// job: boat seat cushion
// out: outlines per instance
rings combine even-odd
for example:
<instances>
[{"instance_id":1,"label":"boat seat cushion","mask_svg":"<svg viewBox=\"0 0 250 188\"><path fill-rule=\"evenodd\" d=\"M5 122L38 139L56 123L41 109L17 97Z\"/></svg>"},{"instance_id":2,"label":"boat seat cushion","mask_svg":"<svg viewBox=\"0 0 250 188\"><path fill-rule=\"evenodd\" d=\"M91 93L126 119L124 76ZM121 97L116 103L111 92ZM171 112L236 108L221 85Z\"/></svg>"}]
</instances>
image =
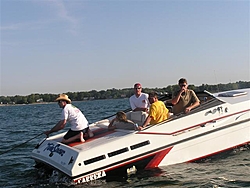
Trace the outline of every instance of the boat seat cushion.
<instances>
[{"instance_id":1,"label":"boat seat cushion","mask_svg":"<svg viewBox=\"0 0 250 188\"><path fill-rule=\"evenodd\" d=\"M149 115L145 112L141 111L136 111L134 112L130 112L127 116L127 118L134 122L135 123L139 124L137 125L142 125L147 117Z\"/></svg>"}]
</instances>

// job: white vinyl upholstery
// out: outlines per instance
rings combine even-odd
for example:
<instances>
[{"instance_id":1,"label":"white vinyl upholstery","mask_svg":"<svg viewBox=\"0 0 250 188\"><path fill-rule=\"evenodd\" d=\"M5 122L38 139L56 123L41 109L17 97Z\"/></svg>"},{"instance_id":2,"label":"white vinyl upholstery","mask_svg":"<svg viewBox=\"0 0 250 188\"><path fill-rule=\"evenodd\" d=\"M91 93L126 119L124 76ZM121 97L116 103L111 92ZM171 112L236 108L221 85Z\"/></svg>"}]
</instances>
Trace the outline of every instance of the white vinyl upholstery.
<instances>
[{"instance_id":1,"label":"white vinyl upholstery","mask_svg":"<svg viewBox=\"0 0 250 188\"><path fill-rule=\"evenodd\" d=\"M127 118L134 122L135 123L139 124L137 125L142 125L147 117L149 115L145 112L141 111L136 111L134 112L128 112L127 114Z\"/></svg>"}]
</instances>

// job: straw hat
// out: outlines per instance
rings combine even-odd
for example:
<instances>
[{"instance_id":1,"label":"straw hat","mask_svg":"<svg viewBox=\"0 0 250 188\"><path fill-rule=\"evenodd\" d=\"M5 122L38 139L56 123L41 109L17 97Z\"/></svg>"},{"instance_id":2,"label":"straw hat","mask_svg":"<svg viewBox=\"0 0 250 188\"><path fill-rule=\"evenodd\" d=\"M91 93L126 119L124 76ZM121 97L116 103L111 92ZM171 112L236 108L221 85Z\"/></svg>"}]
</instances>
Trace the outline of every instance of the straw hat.
<instances>
[{"instance_id":1,"label":"straw hat","mask_svg":"<svg viewBox=\"0 0 250 188\"><path fill-rule=\"evenodd\" d=\"M67 102L71 103L71 101L68 97L68 95L64 94L60 94L58 98L57 97L56 101L63 100L67 101Z\"/></svg>"}]
</instances>

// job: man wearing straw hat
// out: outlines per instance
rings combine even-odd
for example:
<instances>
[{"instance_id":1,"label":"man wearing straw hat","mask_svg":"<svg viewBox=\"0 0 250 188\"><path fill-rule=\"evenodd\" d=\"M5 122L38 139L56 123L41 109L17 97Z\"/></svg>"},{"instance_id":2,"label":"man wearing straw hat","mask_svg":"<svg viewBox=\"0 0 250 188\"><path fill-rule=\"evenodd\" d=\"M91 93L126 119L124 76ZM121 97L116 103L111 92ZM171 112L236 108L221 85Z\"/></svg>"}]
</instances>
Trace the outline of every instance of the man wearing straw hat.
<instances>
[{"instance_id":1,"label":"man wearing straw hat","mask_svg":"<svg viewBox=\"0 0 250 188\"><path fill-rule=\"evenodd\" d=\"M71 126L71 127L68 131L64 136L62 140L62 143L68 144L74 141L80 140L81 142L85 142L84 135L84 134L88 133L89 137L93 137L93 133L89 130L88 122L87 120L81 111L76 107L71 104L71 100L69 98L66 94L60 94L60 96L55 100L57 101L59 106L63 109L62 111L61 120L50 130L43 132L48 136L52 133L60 130L64 128L68 120L70 122Z\"/></svg>"}]
</instances>

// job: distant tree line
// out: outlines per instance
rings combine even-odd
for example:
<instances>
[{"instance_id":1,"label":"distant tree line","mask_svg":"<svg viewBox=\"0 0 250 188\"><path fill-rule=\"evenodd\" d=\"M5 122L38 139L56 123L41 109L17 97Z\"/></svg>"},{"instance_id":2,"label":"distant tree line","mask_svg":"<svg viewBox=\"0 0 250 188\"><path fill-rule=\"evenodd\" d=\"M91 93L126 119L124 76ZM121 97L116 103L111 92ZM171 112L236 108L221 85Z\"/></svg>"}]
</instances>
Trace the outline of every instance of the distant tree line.
<instances>
[{"instance_id":1,"label":"distant tree line","mask_svg":"<svg viewBox=\"0 0 250 188\"><path fill-rule=\"evenodd\" d=\"M112 88L114 89L110 89L98 91L94 90L86 92L68 92L64 93L67 94L72 101L96 100L99 99L113 99L126 98L130 97L133 93L133 88L118 89ZM0 104L29 104L43 102L54 102L55 100L58 96L57 94L31 94L27 96L22 96L18 95L14 96L0 96ZM250 82L244 81L240 81L235 83L221 84L213 85L203 84L200 86L189 85L188 87L193 90L199 92L197 91L202 91L206 90L212 93L214 93L220 91L225 91L229 90L236 89L250 88ZM179 85L169 85L169 86L162 88L143 88L143 92L148 93L155 91L162 95L166 94L170 94L179 89Z\"/></svg>"}]
</instances>

